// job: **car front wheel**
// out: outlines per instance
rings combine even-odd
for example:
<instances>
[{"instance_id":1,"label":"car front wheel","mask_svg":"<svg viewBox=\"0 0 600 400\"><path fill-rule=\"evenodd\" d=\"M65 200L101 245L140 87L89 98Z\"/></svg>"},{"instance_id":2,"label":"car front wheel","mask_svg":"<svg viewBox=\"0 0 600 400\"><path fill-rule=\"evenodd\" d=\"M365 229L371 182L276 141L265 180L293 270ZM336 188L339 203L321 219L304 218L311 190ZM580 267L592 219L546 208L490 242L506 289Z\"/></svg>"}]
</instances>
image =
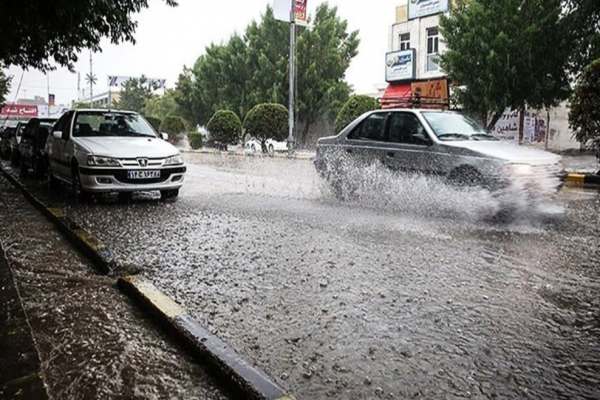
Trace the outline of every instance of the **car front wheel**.
<instances>
[{"instance_id":1,"label":"car front wheel","mask_svg":"<svg viewBox=\"0 0 600 400\"><path fill-rule=\"evenodd\" d=\"M72 169L71 181L72 183L72 190L73 196L77 199L84 201L88 200L90 197L90 193L83 188L81 184L80 174L77 166L75 165Z\"/></svg>"}]
</instances>

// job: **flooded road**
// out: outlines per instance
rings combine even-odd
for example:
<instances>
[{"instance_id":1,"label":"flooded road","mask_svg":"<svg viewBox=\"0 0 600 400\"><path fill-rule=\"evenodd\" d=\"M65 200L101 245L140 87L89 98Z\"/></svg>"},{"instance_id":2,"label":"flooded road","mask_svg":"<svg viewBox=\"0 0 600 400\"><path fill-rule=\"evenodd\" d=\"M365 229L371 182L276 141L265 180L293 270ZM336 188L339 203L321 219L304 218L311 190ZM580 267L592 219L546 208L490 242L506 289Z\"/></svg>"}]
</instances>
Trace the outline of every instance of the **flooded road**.
<instances>
[{"instance_id":1,"label":"flooded road","mask_svg":"<svg viewBox=\"0 0 600 400\"><path fill-rule=\"evenodd\" d=\"M340 203L315 174L311 161L188 154L189 173L179 201L161 204L154 195L143 194L129 204L119 203L115 197L102 198L91 204L74 204L52 196L48 201L65 206L69 216L103 240L123 263L139 265L143 274L176 300L183 304L196 318L301 399L444 398L532 398L600 398L600 198L599 193L565 188L556 201L565 215L550 220L527 210L509 225L487 222L498 206L486 191L459 191L433 179L411 175L392 182L375 171L363 171L367 177L356 199ZM38 193L48 196L41 184Z\"/></svg>"}]
</instances>

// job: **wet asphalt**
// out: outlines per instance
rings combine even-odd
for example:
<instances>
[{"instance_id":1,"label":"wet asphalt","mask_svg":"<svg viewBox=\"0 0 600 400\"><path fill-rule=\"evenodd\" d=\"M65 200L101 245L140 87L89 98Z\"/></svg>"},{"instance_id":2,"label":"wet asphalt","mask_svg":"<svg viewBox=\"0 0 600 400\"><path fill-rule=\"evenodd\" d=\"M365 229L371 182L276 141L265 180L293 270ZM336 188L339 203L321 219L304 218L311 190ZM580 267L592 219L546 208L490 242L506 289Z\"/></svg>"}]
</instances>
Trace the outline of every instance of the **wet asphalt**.
<instances>
[{"instance_id":1,"label":"wet asphalt","mask_svg":"<svg viewBox=\"0 0 600 400\"><path fill-rule=\"evenodd\" d=\"M516 219L508 223L489 222L498 206L486 192L456 190L436 180L415 176L391 177L378 170L365 170L358 198L342 202L335 199L314 171L310 161L192 154L187 156L189 171L184 189L177 202L161 203L154 194L142 194L126 205L110 195L82 205L62 195L48 194L44 185L28 184L45 200L66 210L69 216L103 240L122 263L140 266L142 274L187 308L191 314L300 399L444 398L532 398L600 398L600 195L597 191L563 188L552 209L564 207L564 214L549 216L538 210L521 209Z\"/></svg>"}]
</instances>

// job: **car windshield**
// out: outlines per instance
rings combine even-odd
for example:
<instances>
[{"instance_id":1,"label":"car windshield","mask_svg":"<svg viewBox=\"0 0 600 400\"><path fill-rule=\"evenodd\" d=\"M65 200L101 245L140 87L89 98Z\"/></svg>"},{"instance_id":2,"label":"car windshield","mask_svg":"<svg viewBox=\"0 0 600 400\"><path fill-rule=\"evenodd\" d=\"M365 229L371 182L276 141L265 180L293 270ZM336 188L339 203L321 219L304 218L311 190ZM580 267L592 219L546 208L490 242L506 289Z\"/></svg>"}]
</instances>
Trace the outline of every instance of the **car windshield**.
<instances>
[{"instance_id":1,"label":"car windshield","mask_svg":"<svg viewBox=\"0 0 600 400\"><path fill-rule=\"evenodd\" d=\"M423 112L423 115L438 138L443 141L458 140L498 140L493 136L475 120L459 113L441 112Z\"/></svg>"},{"instance_id":2,"label":"car windshield","mask_svg":"<svg viewBox=\"0 0 600 400\"><path fill-rule=\"evenodd\" d=\"M132 113L92 111L85 111L77 113L73 134L76 137L152 137L156 139L157 135L149 123L137 114Z\"/></svg>"}]
</instances>

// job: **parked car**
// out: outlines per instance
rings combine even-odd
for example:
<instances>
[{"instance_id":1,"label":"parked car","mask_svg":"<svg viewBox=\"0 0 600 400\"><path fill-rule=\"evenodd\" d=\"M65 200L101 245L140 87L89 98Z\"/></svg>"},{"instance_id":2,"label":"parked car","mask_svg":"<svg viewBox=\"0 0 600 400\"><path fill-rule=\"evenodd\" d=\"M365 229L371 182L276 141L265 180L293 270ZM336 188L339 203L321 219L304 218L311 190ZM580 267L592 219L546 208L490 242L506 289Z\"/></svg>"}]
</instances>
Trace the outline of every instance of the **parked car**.
<instances>
[{"instance_id":1,"label":"parked car","mask_svg":"<svg viewBox=\"0 0 600 400\"><path fill-rule=\"evenodd\" d=\"M92 193L117 192L125 195L138 191L160 191L162 199L176 198L184 181L186 169L182 156L174 146L167 142L168 136L157 132L144 118L135 112L94 109L68 111L57 121L46 143L46 150L49 162L48 179L52 187L59 181L69 183L76 195L86 196Z\"/></svg>"},{"instance_id":2,"label":"parked car","mask_svg":"<svg viewBox=\"0 0 600 400\"><path fill-rule=\"evenodd\" d=\"M20 157L20 167L22 173L27 173L31 168L35 175L39 177L43 176L47 169L47 155L45 151L45 144L51 130L56 120L55 118L31 118L23 130L21 139L18 145L18 149Z\"/></svg>"},{"instance_id":3,"label":"parked car","mask_svg":"<svg viewBox=\"0 0 600 400\"><path fill-rule=\"evenodd\" d=\"M23 132L28 122L19 122L16 126L15 131L15 135L9 139L10 157L11 163L16 166L20 164L20 154L18 148L18 146L21 140Z\"/></svg>"},{"instance_id":4,"label":"parked car","mask_svg":"<svg viewBox=\"0 0 600 400\"><path fill-rule=\"evenodd\" d=\"M0 133L0 156L2 159L9 160L11 157L11 143L16 133L16 127L5 126Z\"/></svg>"},{"instance_id":5,"label":"parked car","mask_svg":"<svg viewBox=\"0 0 600 400\"><path fill-rule=\"evenodd\" d=\"M560 157L551 153L498 140L472 119L457 112L413 109L394 109L366 113L351 123L336 136L323 138L318 141L315 165L320 174L331 182L335 191L345 178L343 171L339 171L339 157L342 155L358 162L379 163L394 171L409 171L446 177L451 184L485 187L495 191L517 184L524 188L544 190L554 192L559 187L562 170Z\"/></svg>"},{"instance_id":6,"label":"parked car","mask_svg":"<svg viewBox=\"0 0 600 400\"><path fill-rule=\"evenodd\" d=\"M273 139L267 139L265 143L265 148L268 154L272 155L276 152L284 152L288 150L287 143L286 141L277 141ZM244 146L244 151L247 153L254 153L262 151L261 142L254 138L249 139Z\"/></svg>"}]
</instances>

